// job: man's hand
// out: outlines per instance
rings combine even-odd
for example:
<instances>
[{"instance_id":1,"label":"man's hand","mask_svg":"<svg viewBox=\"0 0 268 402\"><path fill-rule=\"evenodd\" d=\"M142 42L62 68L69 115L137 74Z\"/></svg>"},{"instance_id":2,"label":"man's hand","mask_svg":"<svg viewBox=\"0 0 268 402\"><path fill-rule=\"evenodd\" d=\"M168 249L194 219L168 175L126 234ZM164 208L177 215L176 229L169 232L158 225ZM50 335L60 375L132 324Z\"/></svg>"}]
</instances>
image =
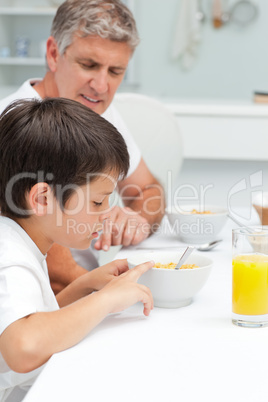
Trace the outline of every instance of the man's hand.
<instances>
[{"instance_id":1,"label":"man's hand","mask_svg":"<svg viewBox=\"0 0 268 402\"><path fill-rule=\"evenodd\" d=\"M95 242L95 249L100 250L109 251L110 246L119 245L127 246L131 245L135 245L143 241L149 236L150 232L150 226L146 219L139 214L128 207L121 208L117 206L110 211L111 212L101 216L101 220L105 220L103 226L103 231L99 239Z\"/></svg>"}]
</instances>

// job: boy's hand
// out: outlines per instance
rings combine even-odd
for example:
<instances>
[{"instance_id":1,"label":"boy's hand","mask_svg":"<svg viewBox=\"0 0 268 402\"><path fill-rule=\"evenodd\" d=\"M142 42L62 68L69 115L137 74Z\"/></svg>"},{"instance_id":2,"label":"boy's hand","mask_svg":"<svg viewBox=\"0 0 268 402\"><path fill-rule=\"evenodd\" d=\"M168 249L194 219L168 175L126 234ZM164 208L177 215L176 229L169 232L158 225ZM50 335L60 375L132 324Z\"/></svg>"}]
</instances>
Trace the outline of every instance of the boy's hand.
<instances>
[{"instance_id":1,"label":"boy's hand","mask_svg":"<svg viewBox=\"0 0 268 402\"><path fill-rule=\"evenodd\" d=\"M148 316L150 312L153 308L153 298L150 289L143 285L137 283L138 280L142 274L143 274L154 266L154 261L150 261L139 265L115 278L106 285L100 292L105 293L108 298L108 302L110 307L110 313L118 312L123 310L138 302L142 302L144 306L144 315Z\"/></svg>"},{"instance_id":2,"label":"boy's hand","mask_svg":"<svg viewBox=\"0 0 268 402\"><path fill-rule=\"evenodd\" d=\"M101 289L108 283L113 279L118 276L129 270L127 259L119 259L111 262L93 270L89 272L91 286L96 290L100 290Z\"/></svg>"}]
</instances>

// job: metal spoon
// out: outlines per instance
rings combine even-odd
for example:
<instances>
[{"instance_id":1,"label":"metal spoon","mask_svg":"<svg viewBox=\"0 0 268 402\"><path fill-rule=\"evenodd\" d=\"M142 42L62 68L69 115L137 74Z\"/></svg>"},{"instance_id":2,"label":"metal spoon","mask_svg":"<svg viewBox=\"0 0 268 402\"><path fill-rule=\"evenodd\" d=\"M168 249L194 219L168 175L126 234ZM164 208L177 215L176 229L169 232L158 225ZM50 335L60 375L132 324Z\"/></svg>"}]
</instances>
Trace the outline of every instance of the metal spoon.
<instances>
[{"instance_id":1,"label":"metal spoon","mask_svg":"<svg viewBox=\"0 0 268 402\"><path fill-rule=\"evenodd\" d=\"M190 255L195 249L195 247L188 246L182 255L175 268L176 269L180 269L180 268Z\"/></svg>"},{"instance_id":2,"label":"metal spoon","mask_svg":"<svg viewBox=\"0 0 268 402\"><path fill-rule=\"evenodd\" d=\"M222 240L223 239L220 239L207 243L201 245L195 246L195 249L199 251L208 251L212 249L218 245ZM161 247L136 247L136 250L147 250L151 251L160 250L164 250L171 249L175 250L180 246L167 246Z\"/></svg>"},{"instance_id":3,"label":"metal spoon","mask_svg":"<svg viewBox=\"0 0 268 402\"><path fill-rule=\"evenodd\" d=\"M212 241L212 242L201 245L197 247L196 247L198 251L208 251L212 249L218 245L222 240L223 239L219 239L219 240Z\"/></svg>"}]
</instances>

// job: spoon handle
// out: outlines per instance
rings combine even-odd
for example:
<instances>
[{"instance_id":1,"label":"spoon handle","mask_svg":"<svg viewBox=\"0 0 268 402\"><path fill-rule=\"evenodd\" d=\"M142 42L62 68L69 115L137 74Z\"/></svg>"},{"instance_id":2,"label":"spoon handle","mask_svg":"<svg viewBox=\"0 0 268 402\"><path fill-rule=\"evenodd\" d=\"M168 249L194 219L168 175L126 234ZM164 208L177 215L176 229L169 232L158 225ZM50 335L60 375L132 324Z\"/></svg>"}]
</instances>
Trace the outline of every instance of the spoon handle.
<instances>
[{"instance_id":1,"label":"spoon handle","mask_svg":"<svg viewBox=\"0 0 268 402\"><path fill-rule=\"evenodd\" d=\"M188 246L190 247L187 247L185 251L181 257L178 263L175 268L176 269L180 269L180 268L187 259L191 253L195 250L195 247L194 247Z\"/></svg>"}]
</instances>

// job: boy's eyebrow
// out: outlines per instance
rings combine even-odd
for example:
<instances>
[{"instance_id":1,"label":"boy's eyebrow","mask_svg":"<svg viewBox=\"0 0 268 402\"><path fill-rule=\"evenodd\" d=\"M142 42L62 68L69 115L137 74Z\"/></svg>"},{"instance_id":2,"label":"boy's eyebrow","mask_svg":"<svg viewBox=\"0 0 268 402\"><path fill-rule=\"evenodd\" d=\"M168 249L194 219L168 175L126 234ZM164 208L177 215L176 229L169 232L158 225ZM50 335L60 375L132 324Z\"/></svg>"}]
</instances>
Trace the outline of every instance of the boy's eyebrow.
<instances>
[{"instance_id":1,"label":"boy's eyebrow","mask_svg":"<svg viewBox=\"0 0 268 402\"><path fill-rule=\"evenodd\" d=\"M106 192L100 193L103 195L110 195L114 192L112 191L110 192Z\"/></svg>"},{"instance_id":2,"label":"boy's eyebrow","mask_svg":"<svg viewBox=\"0 0 268 402\"><path fill-rule=\"evenodd\" d=\"M115 190L108 192L103 191L105 192L100 192L94 193L93 191L92 195L101 195L106 196L111 195L114 191Z\"/></svg>"}]
</instances>

